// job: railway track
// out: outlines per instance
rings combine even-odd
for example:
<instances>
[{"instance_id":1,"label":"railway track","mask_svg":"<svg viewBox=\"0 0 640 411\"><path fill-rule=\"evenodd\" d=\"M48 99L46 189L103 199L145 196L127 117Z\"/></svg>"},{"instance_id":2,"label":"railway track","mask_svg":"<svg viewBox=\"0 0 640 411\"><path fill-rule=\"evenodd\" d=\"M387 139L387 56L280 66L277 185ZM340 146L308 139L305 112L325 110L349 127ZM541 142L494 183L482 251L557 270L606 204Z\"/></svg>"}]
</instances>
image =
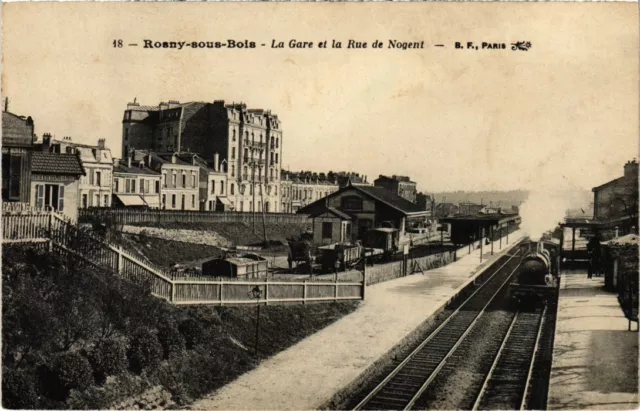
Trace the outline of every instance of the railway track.
<instances>
[{"instance_id":1,"label":"railway track","mask_svg":"<svg viewBox=\"0 0 640 411\"><path fill-rule=\"evenodd\" d=\"M520 259L516 258L522 252L518 249L497 269L487 281L472 294L432 333L411 352L407 357L355 406L356 410L365 409L369 410L406 409L411 409L464 339L493 300L508 283L520 264Z\"/></svg>"},{"instance_id":2,"label":"railway track","mask_svg":"<svg viewBox=\"0 0 640 411\"><path fill-rule=\"evenodd\" d=\"M537 308L532 312L517 312L513 319L495 359L473 406L472 410L503 409L516 409L520 410L527 409L528 392L533 374L537 350L539 345L547 312L547 306L543 308Z\"/></svg>"}]
</instances>

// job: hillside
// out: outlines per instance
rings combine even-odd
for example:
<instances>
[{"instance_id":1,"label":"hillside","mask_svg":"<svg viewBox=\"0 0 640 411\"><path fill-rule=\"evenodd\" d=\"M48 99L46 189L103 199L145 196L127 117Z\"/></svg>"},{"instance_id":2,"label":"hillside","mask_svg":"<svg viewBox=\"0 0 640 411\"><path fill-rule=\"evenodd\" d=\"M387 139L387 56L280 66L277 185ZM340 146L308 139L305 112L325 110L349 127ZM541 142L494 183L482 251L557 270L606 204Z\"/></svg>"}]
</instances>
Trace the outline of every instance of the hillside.
<instances>
[{"instance_id":1,"label":"hillside","mask_svg":"<svg viewBox=\"0 0 640 411\"><path fill-rule=\"evenodd\" d=\"M255 339L255 307L176 307L151 296L147 288L127 282L108 272L100 272L77 259L59 257L39 248L13 245L3 247L2 264L3 308L2 385L2 406L13 409L94 409L184 406L252 369L262 360L290 346L355 309L358 303L340 303L262 307L260 320L260 350L256 356L253 351Z\"/></svg>"},{"instance_id":2,"label":"hillside","mask_svg":"<svg viewBox=\"0 0 640 411\"><path fill-rule=\"evenodd\" d=\"M430 193L434 197L437 203L444 202L458 204L464 202L469 202L478 204L482 203L487 205L491 203L495 206L507 207L514 206L519 206L527 200L528 192L524 190L511 190L509 191L478 191L474 192L466 191L440 192Z\"/></svg>"}]
</instances>

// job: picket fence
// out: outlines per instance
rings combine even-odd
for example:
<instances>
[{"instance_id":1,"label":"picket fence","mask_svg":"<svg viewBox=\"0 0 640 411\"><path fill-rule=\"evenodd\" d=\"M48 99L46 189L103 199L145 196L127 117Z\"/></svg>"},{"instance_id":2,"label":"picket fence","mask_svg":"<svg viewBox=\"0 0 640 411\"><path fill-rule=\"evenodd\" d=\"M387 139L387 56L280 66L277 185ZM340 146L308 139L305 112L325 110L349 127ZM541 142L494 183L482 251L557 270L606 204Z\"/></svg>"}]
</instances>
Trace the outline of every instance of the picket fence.
<instances>
[{"instance_id":1,"label":"picket fence","mask_svg":"<svg viewBox=\"0 0 640 411\"><path fill-rule=\"evenodd\" d=\"M220 278L174 279L170 273L143 261L127 252L120 247L109 244L98 237L83 231L69 221L52 212L31 212L3 213L3 230L2 235L3 243L33 243L49 241L51 251L66 255L72 254L82 258L96 267L115 273L132 282L144 284L148 287L153 295L178 305L212 304L217 305L306 303L364 299L366 281L327 281L239 280L228 278ZM259 293L260 298L251 298Z\"/></svg>"},{"instance_id":2,"label":"picket fence","mask_svg":"<svg viewBox=\"0 0 640 411\"><path fill-rule=\"evenodd\" d=\"M263 217L261 213L239 212L186 211L161 210L147 209L149 210L105 208L88 208L79 210L79 223L91 222L95 219L109 220L116 224L159 223L241 223L250 224L255 220L262 223ZM309 216L301 214L279 213L264 213L264 220L265 224L301 224L310 225Z\"/></svg>"}]
</instances>

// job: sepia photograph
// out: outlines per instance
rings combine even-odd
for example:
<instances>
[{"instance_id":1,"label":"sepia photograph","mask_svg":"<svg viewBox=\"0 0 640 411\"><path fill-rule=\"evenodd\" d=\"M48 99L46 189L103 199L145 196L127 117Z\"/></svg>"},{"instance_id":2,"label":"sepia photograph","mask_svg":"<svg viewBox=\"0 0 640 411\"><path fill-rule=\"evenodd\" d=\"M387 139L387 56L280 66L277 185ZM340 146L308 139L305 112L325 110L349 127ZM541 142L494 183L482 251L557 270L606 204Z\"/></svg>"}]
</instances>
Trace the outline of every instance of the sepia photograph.
<instances>
[{"instance_id":1,"label":"sepia photograph","mask_svg":"<svg viewBox=\"0 0 640 411\"><path fill-rule=\"evenodd\" d=\"M637 3L377 2L339 3L10 2L2 5L2 391L3 409L379 410L527 410L638 409L638 158L640 147L640 40Z\"/></svg>"}]
</instances>

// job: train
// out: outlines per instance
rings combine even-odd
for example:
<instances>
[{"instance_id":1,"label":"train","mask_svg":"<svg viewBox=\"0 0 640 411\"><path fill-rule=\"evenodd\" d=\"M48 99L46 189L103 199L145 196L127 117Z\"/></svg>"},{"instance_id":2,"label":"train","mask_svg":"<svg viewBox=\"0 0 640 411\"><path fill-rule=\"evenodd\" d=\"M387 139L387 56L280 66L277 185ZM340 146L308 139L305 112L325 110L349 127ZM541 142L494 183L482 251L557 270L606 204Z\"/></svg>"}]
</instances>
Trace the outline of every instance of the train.
<instances>
[{"instance_id":1,"label":"train","mask_svg":"<svg viewBox=\"0 0 640 411\"><path fill-rule=\"evenodd\" d=\"M552 298L557 289L559 282L559 269L560 255L559 251L560 244L550 239L542 239L538 241L527 240L522 243L520 249L523 255L513 281L509 285L512 298L519 303L545 302Z\"/></svg>"}]
</instances>

